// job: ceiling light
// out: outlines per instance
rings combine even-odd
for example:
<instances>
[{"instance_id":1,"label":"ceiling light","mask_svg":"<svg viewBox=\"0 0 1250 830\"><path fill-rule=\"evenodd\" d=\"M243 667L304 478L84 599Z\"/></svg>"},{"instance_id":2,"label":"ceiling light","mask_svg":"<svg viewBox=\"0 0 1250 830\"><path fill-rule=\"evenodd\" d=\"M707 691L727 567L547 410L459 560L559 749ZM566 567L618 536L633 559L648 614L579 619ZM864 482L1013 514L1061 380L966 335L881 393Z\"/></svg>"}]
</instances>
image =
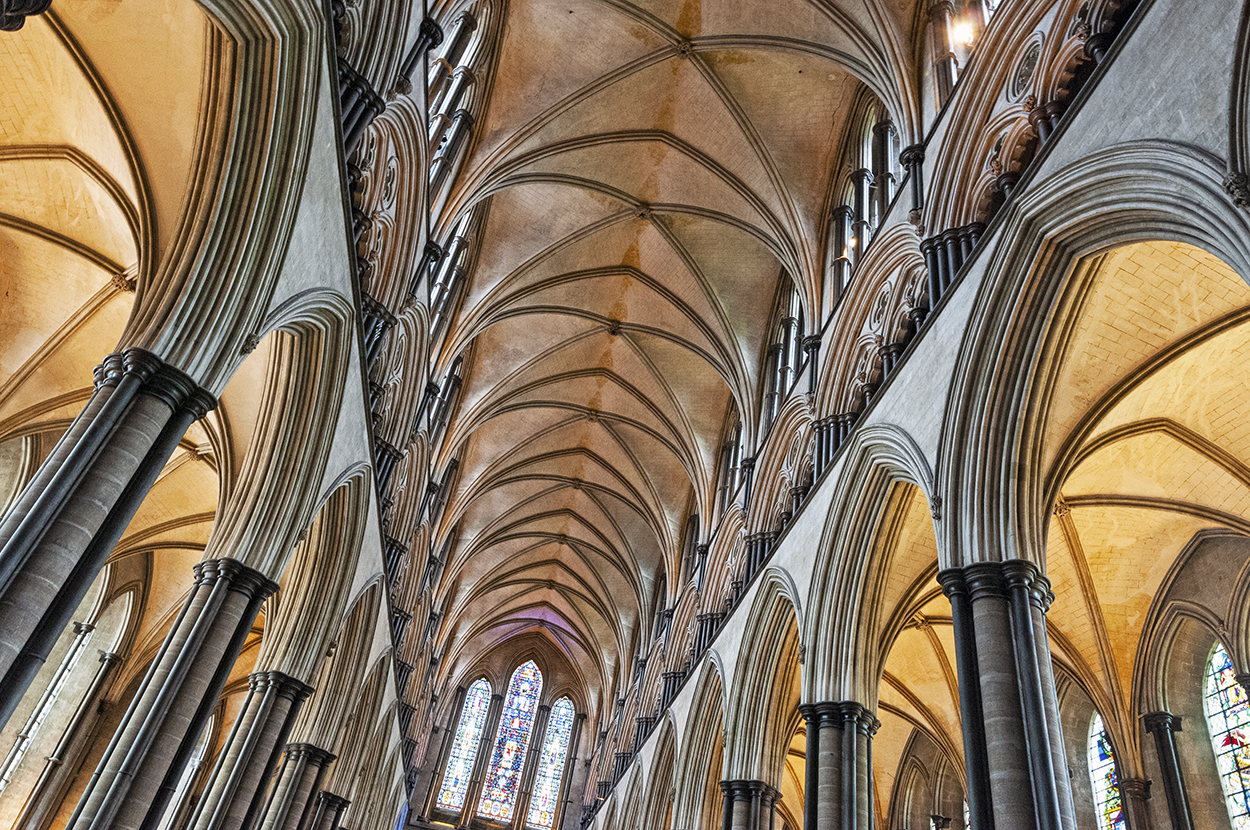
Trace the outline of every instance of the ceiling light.
<instances>
[{"instance_id":1,"label":"ceiling light","mask_svg":"<svg viewBox=\"0 0 1250 830\"><path fill-rule=\"evenodd\" d=\"M970 46L973 44L975 37L975 31L971 24L967 22L961 22L955 26L952 33L955 42Z\"/></svg>"}]
</instances>

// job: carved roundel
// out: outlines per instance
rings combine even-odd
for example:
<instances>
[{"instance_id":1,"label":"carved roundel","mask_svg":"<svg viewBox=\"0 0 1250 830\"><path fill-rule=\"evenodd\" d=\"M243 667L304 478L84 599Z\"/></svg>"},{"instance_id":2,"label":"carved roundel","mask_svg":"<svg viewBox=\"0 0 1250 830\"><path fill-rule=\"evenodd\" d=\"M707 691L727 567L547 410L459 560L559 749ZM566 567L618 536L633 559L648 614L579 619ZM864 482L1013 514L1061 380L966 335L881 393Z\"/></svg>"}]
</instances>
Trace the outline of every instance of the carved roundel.
<instances>
[{"instance_id":1,"label":"carved roundel","mask_svg":"<svg viewBox=\"0 0 1250 830\"><path fill-rule=\"evenodd\" d=\"M1013 100L1020 98L1028 89L1040 58L1042 44L1040 40L1033 40L1025 49L1011 77L1008 95Z\"/></svg>"}]
</instances>

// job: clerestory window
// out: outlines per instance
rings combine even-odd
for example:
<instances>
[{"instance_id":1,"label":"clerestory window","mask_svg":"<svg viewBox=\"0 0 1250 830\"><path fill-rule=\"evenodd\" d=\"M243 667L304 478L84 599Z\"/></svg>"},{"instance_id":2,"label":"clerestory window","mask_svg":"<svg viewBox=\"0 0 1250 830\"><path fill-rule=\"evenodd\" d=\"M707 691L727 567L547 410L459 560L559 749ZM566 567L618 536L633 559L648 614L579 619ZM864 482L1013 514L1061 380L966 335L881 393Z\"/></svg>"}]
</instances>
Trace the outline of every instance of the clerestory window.
<instances>
[{"instance_id":1,"label":"clerestory window","mask_svg":"<svg viewBox=\"0 0 1250 830\"><path fill-rule=\"evenodd\" d=\"M483 678L475 682L467 691L437 800L437 806L441 809L455 811L462 810L479 748L482 733L490 706L491 686L487 679Z\"/></svg>"}]
</instances>

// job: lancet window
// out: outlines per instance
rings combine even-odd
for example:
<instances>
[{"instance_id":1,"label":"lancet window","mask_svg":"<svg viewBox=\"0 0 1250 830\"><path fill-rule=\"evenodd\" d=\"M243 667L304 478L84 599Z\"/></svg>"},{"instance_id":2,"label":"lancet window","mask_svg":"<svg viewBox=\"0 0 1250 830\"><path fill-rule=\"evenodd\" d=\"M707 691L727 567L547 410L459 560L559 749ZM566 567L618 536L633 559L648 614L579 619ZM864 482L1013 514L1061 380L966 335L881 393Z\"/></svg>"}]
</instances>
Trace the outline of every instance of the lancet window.
<instances>
[{"instance_id":1,"label":"lancet window","mask_svg":"<svg viewBox=\"0 0 1250 830\"><path fill-rule=\"evenodd\" d=\"M1234 830L1250 830L1250 707L1245 690L1237 680L1232 662L1222 645L1217 645L1208 661L1204 694L1204 707L1228 811Z\"/></svg>"},{"instance_id":2,"label":"lancet window","mask_svg":"<svg viewBox=\"0 0 1250 830\"><path fill-rule=\"evenodd\" d=\"M437 805L440 809L456 811L462 810L490 705L491 687L488 681L483 678L475 682L467 691L447 764L438 796Z\"/></svg>"},{"instance_id":3,"label":"lancet window","mask_svg":"<svg viewBox=\"0 0 1250 830\"><path fill-rule=\"evenodd\" d=\"M1096 713L1091 721L1087 743L1089 769L1098 828L1102 830L1126 830L1127 826L1124 814L1115 763L1114 752L1100 715Z\"/></svg>"},{"instance_id":4,"label":"lancet window","mask_svg":"<svg viewBox=\"0 0 1250 830\"><path fill-rule=\"evenodd\" d=\"M542 688L542 674L532 659L518 667L511 677L490 762L477 812L481 816L505 823L512 818L521 775Z\"/></svg>"},{"instance_id":5,"label":"lancet window","mask_svg":"<svg viewBox=\"0 0 1250 830\"><path fill-rule=\"evenodd\" d=\"M555 820L566 757L568 752L575 714L575 709L569 698L563 697L553 705L539 760L539 764L529 808L526 817L526 825L538 828L551 828Z\"/></svg>"}]
</instances>

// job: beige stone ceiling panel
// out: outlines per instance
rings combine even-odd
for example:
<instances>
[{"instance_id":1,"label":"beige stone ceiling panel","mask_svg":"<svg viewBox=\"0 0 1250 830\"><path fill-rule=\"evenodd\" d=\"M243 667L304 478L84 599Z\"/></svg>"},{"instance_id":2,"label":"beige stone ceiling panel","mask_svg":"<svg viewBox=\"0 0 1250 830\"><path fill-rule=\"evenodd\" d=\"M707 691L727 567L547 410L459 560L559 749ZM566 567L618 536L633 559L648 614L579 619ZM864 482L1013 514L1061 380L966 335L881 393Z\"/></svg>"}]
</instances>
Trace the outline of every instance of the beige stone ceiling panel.
<instances>
[{"instance_id":1,"label":"beige stone ceiling panel","mask_svg":"<svg viewBox=\"0 0 1250 830\"><path fill-rule=\"evenodd\" d=\"M1167 242L1149 242L1125 246L1106 255L1090 285L1081 307L1080 317L1066 347L1049 416L1049 439L1044 462L1048 468L1061 441L1087 411L1149 358L1221 316L1250 304L1250 287L1218 259L1192 246ZM1206 395L1193 376L1185 386L1187 394Z\"/></svg>"}]
</instances>

